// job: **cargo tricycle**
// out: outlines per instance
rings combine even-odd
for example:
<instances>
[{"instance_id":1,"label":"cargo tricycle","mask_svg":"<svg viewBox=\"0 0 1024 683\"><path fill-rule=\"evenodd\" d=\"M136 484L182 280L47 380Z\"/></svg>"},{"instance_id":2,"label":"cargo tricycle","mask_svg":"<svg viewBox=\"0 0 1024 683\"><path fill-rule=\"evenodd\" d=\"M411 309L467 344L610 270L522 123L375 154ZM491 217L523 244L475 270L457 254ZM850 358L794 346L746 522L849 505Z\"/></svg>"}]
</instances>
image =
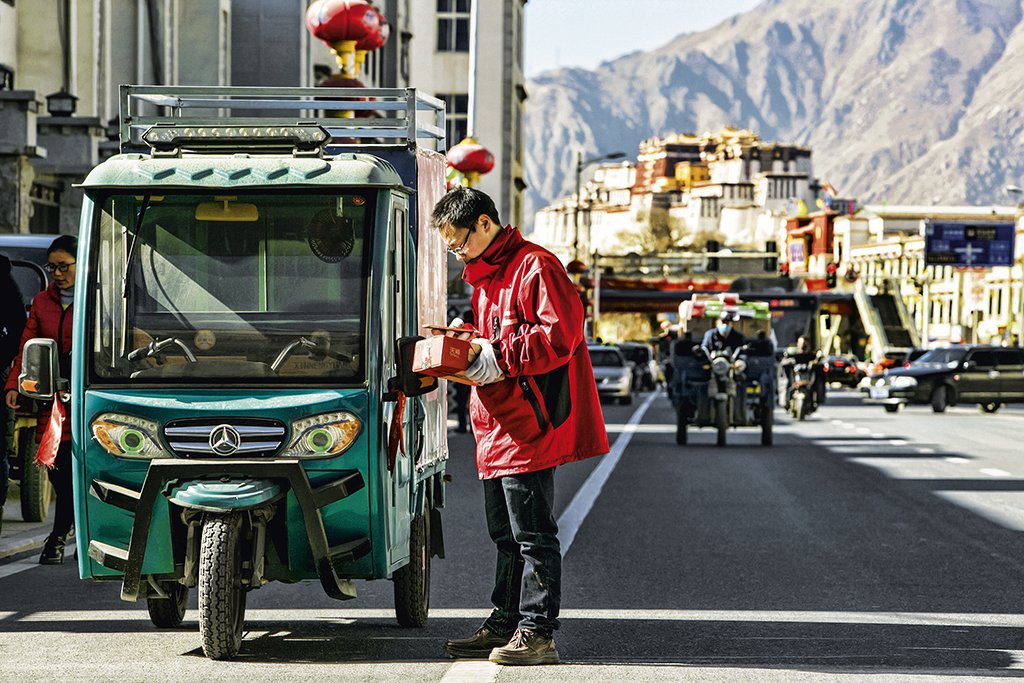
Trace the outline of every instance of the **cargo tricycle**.
<instances>
[{"instance_id":1,"label":"cargo tricycle","mask_svg":"<svg viewBox=\"0 0 1024 683\"><path fill-rule=\"evenodd\" d=\"M673 376L670 397L677 414L676 444L687 445L689 427L713 427L716 431L716 445L725 446L730 427L756 426L761 428L761 444L767 446L773 444L773 414L776 397L776 361L770 338L770 313L766 302L742 302L734 295L727 294L714 297L696 296L680 306L680 335L673 345ZM745 337L745 342L736 349L710 350L701 346L701 340L724 310L730 310L735 318L734 327Z\"/></svg>"},{"instance_id":2,"label":"cargo tricycle","mask_svg":"<svg viewBox=\"0 0 1024 683\"><path fill-rule=\"evenodd\" d=\"M58 378L51 344L37 339L24 350L23 394L66 400L72 425L78 561L81 578L119 581L122 600L145 601L157 627L176 627L182 622L190 589L198 590L199 627L204 653L212 659L230 659L240 651L247 594L272 581L318 580L330 598L354 599L357 579L392 579L397 620L403 626L423 626L428 614L431 557L443 557L441 522L447 454L445 390L438 380L411 373L411 350L420 326L445 317L446 257L443 243L429 227L430 209L444 190L444 104L411 89L143 87L121 86L120 154L100 163L85 179L71 378ZM333 116L347 110L366 110L368 117Z\"/></svg>"}]
</instances>

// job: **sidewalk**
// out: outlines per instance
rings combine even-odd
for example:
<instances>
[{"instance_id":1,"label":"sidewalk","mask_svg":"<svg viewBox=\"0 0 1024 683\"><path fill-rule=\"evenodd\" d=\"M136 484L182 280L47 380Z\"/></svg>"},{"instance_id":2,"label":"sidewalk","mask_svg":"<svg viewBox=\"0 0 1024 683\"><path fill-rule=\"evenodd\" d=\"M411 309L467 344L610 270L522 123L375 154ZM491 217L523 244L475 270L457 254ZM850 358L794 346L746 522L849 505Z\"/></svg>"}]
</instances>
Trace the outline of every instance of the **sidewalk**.
<instances>
[{"instance_id":1,"label":"sidewalk","mask_svg":"<svg viewBox=\"0 0 1024 683\"><path fill-rule=\"evenodd\" d=\"M53 520L55 504L51 502L49 515L45 521L36 523L30 523L22 521L19 498L16 486L12 486L4 510L3 526L0 532L0 560L22 553L40 549L49 533Z\"/></svg>"}]
</instances>

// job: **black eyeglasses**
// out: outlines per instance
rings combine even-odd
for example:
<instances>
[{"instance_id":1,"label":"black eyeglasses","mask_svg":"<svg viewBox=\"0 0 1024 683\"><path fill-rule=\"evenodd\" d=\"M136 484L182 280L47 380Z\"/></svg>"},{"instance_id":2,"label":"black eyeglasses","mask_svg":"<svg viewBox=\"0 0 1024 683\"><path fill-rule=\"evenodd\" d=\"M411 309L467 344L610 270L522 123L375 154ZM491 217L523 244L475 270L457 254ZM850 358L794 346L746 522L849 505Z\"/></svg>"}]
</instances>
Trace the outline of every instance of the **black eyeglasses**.
<instances>
[{"instance_id":1,"label":"black eyeglasses","mask_svg":"<svg viewBox=\"0 0 1024 683\"><path fill-rule=\"evenodd\" d=\"M465 251L467 247L468 241L473 232L473 228L469 228L469 230L466 237L461 244L457 247L453 247L446 245L447 252L456 256L462 255Z\"/></svg>"},{"instance_id":2,"label":"black eyeglasses","mask_svg":"<svg viewBox=\"0 0 1024 683\"><path fill-rule=\"evenodd\" d=\"M76 262L69 263L63 263L57 264L51 263L47 263L45 267L48 272L52 275L59 271L61 273L66 273L70 268L76 264Z\"/></svg>"}]
</instances>

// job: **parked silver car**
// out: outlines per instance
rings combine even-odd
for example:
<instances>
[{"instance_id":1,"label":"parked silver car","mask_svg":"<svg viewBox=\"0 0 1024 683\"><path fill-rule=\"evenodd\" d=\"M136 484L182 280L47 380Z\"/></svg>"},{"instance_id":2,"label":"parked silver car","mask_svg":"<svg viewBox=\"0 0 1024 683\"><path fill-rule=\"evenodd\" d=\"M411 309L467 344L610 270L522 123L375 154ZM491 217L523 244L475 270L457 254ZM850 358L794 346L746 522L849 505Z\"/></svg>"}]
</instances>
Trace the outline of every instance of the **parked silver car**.
<instances>
[{"instance_id":1,"label":"parked silver car","mask_svg":"<svg viewBox=\"0 0 1024 683\"><path fill-rule=\"evenodd\" d=\"M614 346L596 345L588 345L592 365L599 395L602 399L607 397L616 399L620 404L629 405L632 401L633 367L631 363L627 361L620 350Z\"/></svg>"}]
</instances>

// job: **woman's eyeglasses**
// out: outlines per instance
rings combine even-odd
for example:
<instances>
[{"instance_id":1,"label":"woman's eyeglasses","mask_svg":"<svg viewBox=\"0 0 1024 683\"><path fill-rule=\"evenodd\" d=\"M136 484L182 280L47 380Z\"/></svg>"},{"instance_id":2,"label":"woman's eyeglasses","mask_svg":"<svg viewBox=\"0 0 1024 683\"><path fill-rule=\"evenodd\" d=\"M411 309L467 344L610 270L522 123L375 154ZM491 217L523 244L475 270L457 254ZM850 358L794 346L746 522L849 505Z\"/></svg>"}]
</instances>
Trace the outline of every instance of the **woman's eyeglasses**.
<instances>
[{"instance_id":1,"label":"woman's eyeglasses","mask_svg":"<svg viewBox=\"0 0 1024 683\"><path fill-rule=\"evenodd\" d=\"M52 275L56 273L56 272L65 273L73 266L77 263L75 261L70 263L61 263L57 264L51 263L47 263L45 267L48 272Z\"/></svg>"},{"instance_id":2,"label":"woman's eyeglasses","mask_svg":"<svg viewBox=\"0 0 1024 683\"><path fill-rule=\"evenodd\" d=\"M448 253L458 256L462 255L465 251L467 247L468 242L473 232L473 228L469 228L469 230L466 237L459 246L453 247L446 245Z\"/></svg>"}]
</instances>

